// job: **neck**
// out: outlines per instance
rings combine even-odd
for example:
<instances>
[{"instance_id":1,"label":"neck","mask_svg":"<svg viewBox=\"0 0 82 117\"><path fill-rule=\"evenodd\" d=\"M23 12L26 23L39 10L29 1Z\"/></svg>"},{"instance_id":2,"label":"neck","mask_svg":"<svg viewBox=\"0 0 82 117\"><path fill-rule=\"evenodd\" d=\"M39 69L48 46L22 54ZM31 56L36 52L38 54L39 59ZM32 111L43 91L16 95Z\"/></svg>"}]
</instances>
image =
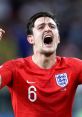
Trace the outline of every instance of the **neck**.
<instances>
[{"instance_id":1,"label":"neck","mask_svg":"<svg viewBox=\"0 0 82 117\"><path fill-rule=\"evenodd\" d=\"M42 55L37 54L39 55L35 54L32 56L32 58L33 62L39 66L41 68L49 69L50 68L54 65L55 65L56 61L56 54L53 54L48 56L41 54Z\"/></svg>"}]
</instances>

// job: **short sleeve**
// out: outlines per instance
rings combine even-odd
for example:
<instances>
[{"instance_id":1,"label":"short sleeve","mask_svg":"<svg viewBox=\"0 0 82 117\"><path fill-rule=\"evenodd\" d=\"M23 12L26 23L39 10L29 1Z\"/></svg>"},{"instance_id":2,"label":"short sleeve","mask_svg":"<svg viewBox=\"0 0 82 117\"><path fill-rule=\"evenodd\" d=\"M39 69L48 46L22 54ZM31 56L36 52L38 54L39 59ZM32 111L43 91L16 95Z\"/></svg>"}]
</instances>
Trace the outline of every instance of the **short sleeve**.
<instances>
[{"instance_id":1,"label":"short sleeve","mask_svg":"<svg viewBox=\"0 0 82 117\"><path fill-rule=\"evenodd\" d=\"M14 66L13 61L9 61L0 66L0 79L1 83L0 84L0 88L4 87L5 85L9 85L11 82L13 78L13 74Z\"/></svg>"},{"instance_id":2,"label":"short sleeve","mask_svg":"<svg viewBox=\"0 0 82 117\"><path fill-rule=\"evenodd\" d=\"M76 65L76 66L79 71L78 78L77 77L78 84L82 84L82 60L79 60L77 64Z\"/></svg>"}]
</instances>

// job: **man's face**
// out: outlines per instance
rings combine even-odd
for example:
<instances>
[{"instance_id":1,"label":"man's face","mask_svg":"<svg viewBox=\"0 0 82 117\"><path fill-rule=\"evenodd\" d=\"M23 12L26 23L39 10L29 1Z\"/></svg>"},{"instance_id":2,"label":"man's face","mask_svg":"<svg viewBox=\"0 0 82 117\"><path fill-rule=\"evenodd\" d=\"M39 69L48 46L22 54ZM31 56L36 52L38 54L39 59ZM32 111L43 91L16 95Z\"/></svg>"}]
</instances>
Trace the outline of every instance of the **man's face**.
<instances>
[{"instance_id":1,"label":"man's face","mask_svg":"<svg viewBox=\"0 0 82 117\"><path fill-rule=\"evenodd\" d=\"M34 43L33 42L34 45L34 49L35 47L36 52L46 54L51 54L55 52L58 44L60 40L59 38L59 34L57 26L53 19L48 17L41 17L37 19L34 24L33 31L33 36L32 34Z\"/></svg>"}]
</instances>

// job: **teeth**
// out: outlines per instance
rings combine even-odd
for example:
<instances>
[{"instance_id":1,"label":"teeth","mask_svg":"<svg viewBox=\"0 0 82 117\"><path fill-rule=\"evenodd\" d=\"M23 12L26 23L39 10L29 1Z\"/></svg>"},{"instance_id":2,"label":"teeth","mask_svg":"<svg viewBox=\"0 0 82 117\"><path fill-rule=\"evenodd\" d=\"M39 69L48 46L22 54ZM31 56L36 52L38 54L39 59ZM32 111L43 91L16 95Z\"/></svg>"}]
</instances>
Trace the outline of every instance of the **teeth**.
<instances>
[{"instance_id":1,"label":"teeth","mask_svg":"<svg viewBox=\"0 0 82 117\"><path fill-rule=\"evenodd\" d=\"M52 43L53 41L53 35L50 31L50 33L44 33L43 36L43 40L44 44L48 44L47 45Z\"/></svg>"},{"instance_id":2,"label":"teeth","mask_svg":"<svg viewBox=\"0 0 82 117\"><path fill-rule=\"evenodd\" d=\"M45 38L50 37L52 36L45 36Z\"/></svg>"},{"instance_id":3,"label":"teeth","mask_svg":"<svg viewBox=\"0 0 82 117\"><path fill-rule=\"evenodd\" d=\"M52 38L54 38L50 35L44 35L43 39Z\"/></svg>"},{"instance_id":4,"label":"teeth","mask_svg":"<svg viewBox=\"0 0 82 117\"><path fill-rule=\"evenodd\" d=\"M53 37L50 35L44 35L44 38L49 37Z\"/></svg>"},{"instance_id":5,"label":"teeth","mask_svg":"<svg viewBox=\"0 0 82 117\"><path fill-rule=\"evenodd\" d=\"M46 35L48 36L44 36L43 39L44 40L45 39L52 38L52 36Z\"/></svg>"}]
</instances>

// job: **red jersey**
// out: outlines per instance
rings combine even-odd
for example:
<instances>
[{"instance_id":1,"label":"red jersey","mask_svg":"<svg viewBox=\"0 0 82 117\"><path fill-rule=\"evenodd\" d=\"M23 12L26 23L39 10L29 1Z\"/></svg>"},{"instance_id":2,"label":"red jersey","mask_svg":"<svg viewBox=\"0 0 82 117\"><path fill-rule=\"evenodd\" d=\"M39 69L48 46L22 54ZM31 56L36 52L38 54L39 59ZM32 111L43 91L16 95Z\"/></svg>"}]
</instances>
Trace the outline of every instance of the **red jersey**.
<instances>
[{"instance_id":1,"label":"red jersey","mask_svg":"<svg viewBox=\"0 0 82 117\"><path fill-rule=\"evenodd\" d=\"M2 78L2 81L1 88L7 85L11 94L13 110L14 110L15 117L72 117L72 105L76 89L78 85L82 83L82 61L78 59L73 58L57 57L57 60L55 65L50 69L43 69L39 67L32 61L32 57L30 55L30 57L13 60L7 62L0 67L0 78Z\"/></svg>"}]
</instances>

